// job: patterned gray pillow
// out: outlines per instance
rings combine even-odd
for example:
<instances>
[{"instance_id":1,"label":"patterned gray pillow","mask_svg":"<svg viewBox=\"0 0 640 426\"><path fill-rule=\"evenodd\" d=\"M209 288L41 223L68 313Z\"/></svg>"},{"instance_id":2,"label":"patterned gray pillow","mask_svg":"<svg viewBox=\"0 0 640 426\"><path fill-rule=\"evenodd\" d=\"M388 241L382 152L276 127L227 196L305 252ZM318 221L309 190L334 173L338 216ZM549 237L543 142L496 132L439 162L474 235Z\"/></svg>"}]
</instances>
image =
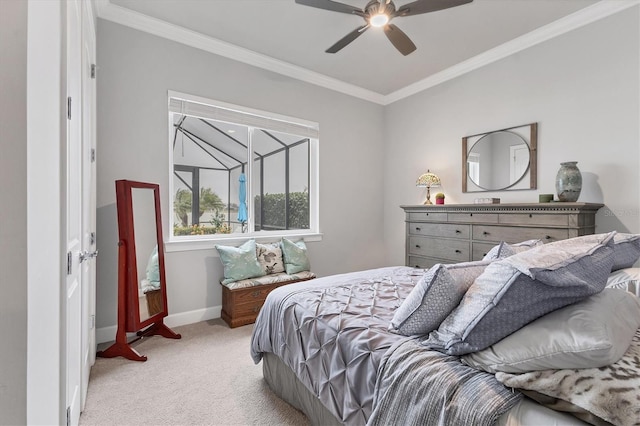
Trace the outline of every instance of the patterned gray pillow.
<instances>
[{"instance_id":1,"label":"patterned gray pillow","mask_svg":"<svg viewBox=\"0 0 640 426\"><path fill-rule=\"evenodd\" d=\"M404 335L423 335L435 330L458 304L476 277L480 275L491 262L483 261L445 265L438 264L429 269L420 280L396 312L390 324L389 329Z\"/></svg>"},{"instance_id":2,"label":"patterned gray pillow","mask_svg":"<svg viewBox=\"0 0 640 426\"><path fill-rule=\"evenodd\" d=\"M486 254L482 260L499 260L530 249L539 246L543 244L542 240L536 239L524 241L523 242L514 244L510 244L503 242L495 246Z\"/></svg>"},{"instance_id":3,"label":"patterned gray pillow","mask_svg":"<svg viewBox=\"0 0 640 426\"><path fill-rule=\"evenodd\" d=\"M611 271L616 271L620 269L629 268L640 258L640 234L617 233L614 237L614 243L613 247L614 251L614 263Z\"/></svg>"},{"instance_id":4,"label":"patterned gray pillow","mask_svg":"<svg viewBox=\"0 0 640 426\"><path fill-rule=\"evenodd\" d=\"M578 301L603 290L613 263L613 233L592 235L546 244L491 263L467 291L459 305L423 343L427 347L454 355L460 355L484 349L545 314L554 310Z\"/></svg>"}]
</instances>

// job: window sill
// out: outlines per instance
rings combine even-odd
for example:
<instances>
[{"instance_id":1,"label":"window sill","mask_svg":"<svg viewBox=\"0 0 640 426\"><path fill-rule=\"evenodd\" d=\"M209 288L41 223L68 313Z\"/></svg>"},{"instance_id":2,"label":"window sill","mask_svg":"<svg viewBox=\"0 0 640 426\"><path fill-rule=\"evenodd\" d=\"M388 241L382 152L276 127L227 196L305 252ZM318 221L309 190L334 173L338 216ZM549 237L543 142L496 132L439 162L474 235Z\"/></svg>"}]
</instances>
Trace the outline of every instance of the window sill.
<instances>
[{"instance_id":1,"label":"window sill","mask_svg":"<svg viewBox=\"0 0 640 426\"><path fill-rule=\"evenodd\" d=\"M322 241L322 233L275 234L271 233L267 235L256 234L243 237L239 236L235 236L226 238L187 238L174 240L165 242L165 252L169 253L174 252L204 250L208 250L215 249L215 244L223 245L238 246L250 239L254 239L257 243L267 243L279 241L283 237L293 240L302 240L306 242L311 242ZM213 250L216 257L218 256L217 250Z\"/></svg>"}]
</instances>

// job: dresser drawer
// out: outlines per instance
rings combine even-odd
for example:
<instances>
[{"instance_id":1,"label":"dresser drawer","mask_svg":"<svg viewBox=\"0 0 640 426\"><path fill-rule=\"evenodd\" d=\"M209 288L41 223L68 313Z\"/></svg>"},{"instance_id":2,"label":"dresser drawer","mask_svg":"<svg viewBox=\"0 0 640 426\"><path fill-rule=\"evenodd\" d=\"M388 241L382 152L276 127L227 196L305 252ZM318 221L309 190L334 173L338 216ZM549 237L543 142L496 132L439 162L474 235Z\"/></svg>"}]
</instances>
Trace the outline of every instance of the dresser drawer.
<instances>
[{"instance_id":1,"label":"dresser drawer","mask_svg":"<svg viewBox=\"0 0 640 426\"><path fill-rule=\"evenodd\" d=\"M456 262L460 262L469 261L470 257L470 244L468 240L443 239L427 237L410 237L408 251L410 255L426 256Z\"/></svg>"},{"instance_id":2,"label":"dresser drawer","mask_svg":"<svg viewBox=\"0 0 640 426\"><path fill-rule=\"evenodd\" d=\"M569 238L569 230L565 229L524 227L491 226L489 225L473 225L472 236L474 240L499 242L504 241L510 243L516 243L532 239L539 239L546 243L565 239Z\"/></svg>"},{"instance_id":3,"label":"dresser drawer","mask_svg":"<svg viewBox=\"0 0 640 426\"><path fill-rule=\"evenodd\" d=\"M490 243L472 242L472 260L474 261L478 260L482 260L491 249L497 245L496 243Z\"/></svg>"},{"instance_id":4,"label":"dresser drawer","mask_svg":"<svg viewBox=\"0 0 640 426\"><path fill-rule=\"evenodd\" d=\"M438 237L461 238L468 239L470 235L470 226L463 224L455 224L417 223L413 222L409 224L409 234L416 235L421 235Z\"/></svg>"},{"instance_id":5,"label":"dresser drawer","mask_svg":"<svg viewBox=\"0 0 640 426\"><path fill-rule=\"evenodd\" d=\"M529 225L556 226L561 227L565 227L569 226L569 216L561 214L499 214L499 223L504 224L511 224L520 225L524 224Z\"/></svg>"},{"instance_id":6,"label":"dresser drawer","mask_svg":"<svg viewBox=\"0 0 640 426\"><path fill-rule=\"evenodd\" d=\"M498 213L449 213L448 218L449 222L477 223L498 223Z\"/></svg>"},{"instance_id":7,"label":"dresser drawer","mask_svg":"<svg viewBox=\"0 0 640 426\"><path fill-rule=\"evenodd\" d=\"M417 257L413 256L409 256L408 266L418 268L428 269L438 263L443 263L443 261L430 258Z\"/></svg>"},{"instance_id":8,"label":"dresser drawer","mask_svg":"<svg viewBox=\"0 0 640 426\"><path fill-rule=\"evenodd\" d=\"M408 221L436 221L447 222L447 213L443 212L408 212L407 217Z\"/></svg>"}]
</instances>

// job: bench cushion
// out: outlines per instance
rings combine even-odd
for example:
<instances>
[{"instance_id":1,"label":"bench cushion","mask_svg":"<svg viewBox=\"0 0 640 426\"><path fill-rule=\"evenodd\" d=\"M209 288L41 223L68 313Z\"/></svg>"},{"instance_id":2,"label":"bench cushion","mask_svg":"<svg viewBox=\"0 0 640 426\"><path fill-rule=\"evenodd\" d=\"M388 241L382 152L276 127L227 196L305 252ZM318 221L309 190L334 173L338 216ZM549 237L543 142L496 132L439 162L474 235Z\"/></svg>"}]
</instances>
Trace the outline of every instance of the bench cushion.
<instances>
[{"instance_id":1,"label":"bench cushion","mask_svg":"<svg viewBox=\"0 0 640 426\"><path fill-rule=\"evenodd\" d=\"M222 282L220 283L231 290L276 283L282 283L292 281L298 281L311 279L316 277L315 273L308 271L302 271L294 274L276 273L254 278L245 279L226 283Z\"/></svg>"}]
</instances>

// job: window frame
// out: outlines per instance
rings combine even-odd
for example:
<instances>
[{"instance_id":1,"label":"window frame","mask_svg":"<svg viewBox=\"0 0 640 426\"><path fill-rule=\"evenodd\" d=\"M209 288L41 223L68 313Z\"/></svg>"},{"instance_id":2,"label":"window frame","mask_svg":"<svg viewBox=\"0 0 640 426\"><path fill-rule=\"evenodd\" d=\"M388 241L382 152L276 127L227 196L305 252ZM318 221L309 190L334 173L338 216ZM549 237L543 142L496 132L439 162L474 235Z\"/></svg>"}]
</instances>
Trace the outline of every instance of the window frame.
<instances>
[{"instance_id":1,"label":"window frame","mask_svg":"<svg viewBox=\"0 0 640 426\"><path fill-rule=\"evenodd\" d=\"M189 94L169 90L167 97L167 135L169 154L168 175L168 205L166 209L168 213L168 227L165 244L167 252L210 249L217 244L238 245L250 239L262 242L278 241L283 237L308 241L320 241L322 237L319 224L319 124L311 121L241 106ZM184 236L173 236L173 229L175 218L173 207L174 179L173 135L174 131L172 116L177 113L208 119L225 121L249 127L249 133L257 128L291 133L309 139L309 229L282 230L276 231L249 231L245 233ZM248 229L254 229L254 206L252 186L254 169L253 142L250 137L247 149L248 160L246 173L247 179L247 205L249 212ZM262 124L267 123L267 126L253 126L244 122L231 121L236 116L240 119L256 120ZM225 120L207 115L207 106L212 110L222 111L225 116ZM197 113L191 114L183 110L190 106ZM182 102L182 112L176 110L178 101ZM199 105L204 107L198 111Z\"/></svg>"}]
</instances>

